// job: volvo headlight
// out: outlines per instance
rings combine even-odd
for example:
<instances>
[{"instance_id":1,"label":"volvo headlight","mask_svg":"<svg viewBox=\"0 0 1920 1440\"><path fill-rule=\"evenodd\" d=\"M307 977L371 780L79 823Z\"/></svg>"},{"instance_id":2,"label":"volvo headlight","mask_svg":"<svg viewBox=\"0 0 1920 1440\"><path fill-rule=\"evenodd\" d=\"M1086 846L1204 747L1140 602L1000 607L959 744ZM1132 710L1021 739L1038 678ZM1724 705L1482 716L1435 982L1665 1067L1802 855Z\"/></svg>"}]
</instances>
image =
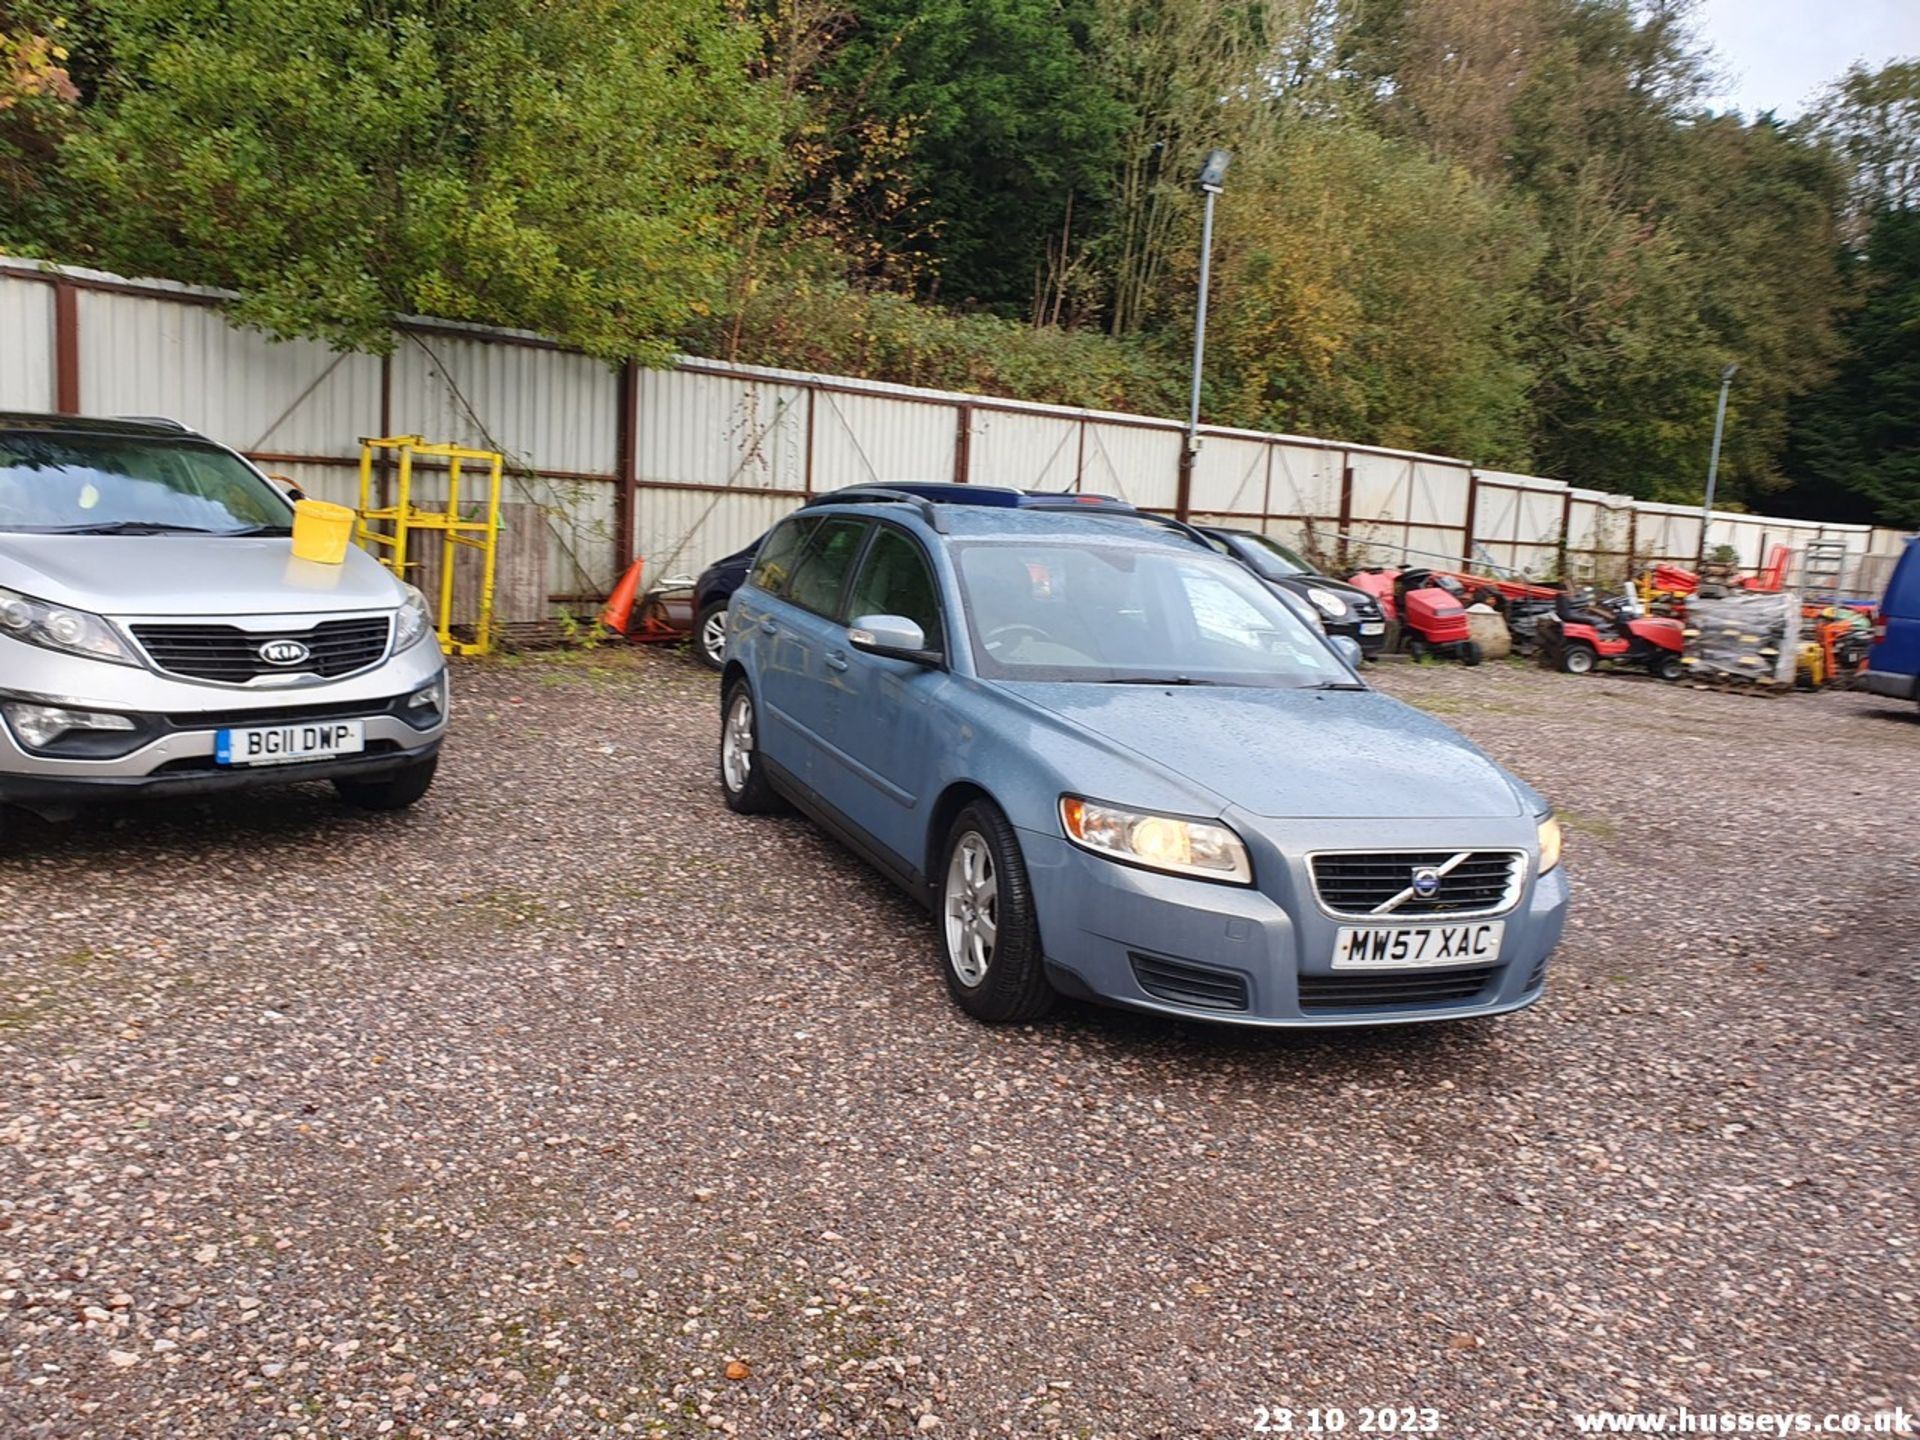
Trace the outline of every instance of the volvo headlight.
<instances>
[{"instance_id":1,"label":"volvo headlight","mask_svg":"<svg viewBox=\"0 0 1920 1440\"><path fill-rule=\"evenodd\" d=\"M1059 803L1064 832L1075 845L1106 857L1156 870L1229 883L1251 884L1250 858L1238 836L1226 826L1178 817L1136 812L1064 795Z\"/></svg>"},{"instance_id":2,"label":"volvo headlight","mask_svg":"<svg viewBox=\"0 0 1920 1440\"><path fill-rule=\"evenodd\" d=\"M1562 832L1560 822L1551 814L1538 818L1538 834L1540 850L1540 873L1544 875L1559 866L1562 849Z\"/></svg>"},{"instance_id":3,"label":"volvo headlight","mask_svg":"<svg viewBox=\"0 0 1920 1440\"><path fill-rule=\"evenodd\" d=\"M433 623L425 596L416 586L405 585L406 598L396 617L394 650L396 654L407 649L433 631Z\"/></svg>"},{"instance_id":4,"label":"volvo headlight","mask_svg":"<svg viewBox=\"0 0 1920 1440\"><path fill-rule=\"evenodd\" d=\"M1349 609L1348 603L1341 597L1333 592L1315 587L1307 590L1307 598L1324 614L1331 619L1338 619L1345 616Z\"/></svg>"},{"instance_id":5,"label":"volvo headlight","mask_svg":"<svg viewBox=\"0 0 1920 1440\"><path fill-rule=\"evenodd\" d=\"M141 663L129 645L107 621L91 613L59 606L0 587L0 634L43 648L128 665Z\"/></svg>"}]
</instances>

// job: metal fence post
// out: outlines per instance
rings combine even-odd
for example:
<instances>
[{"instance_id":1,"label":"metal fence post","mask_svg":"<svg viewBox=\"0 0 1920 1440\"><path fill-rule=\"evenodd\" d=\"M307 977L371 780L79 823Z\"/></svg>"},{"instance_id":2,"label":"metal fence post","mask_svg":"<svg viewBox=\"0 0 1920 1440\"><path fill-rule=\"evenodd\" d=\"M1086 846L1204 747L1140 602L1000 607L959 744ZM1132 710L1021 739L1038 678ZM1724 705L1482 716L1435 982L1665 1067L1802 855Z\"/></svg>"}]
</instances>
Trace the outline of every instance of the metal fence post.
<instances>
[{"instance_id":1,"label":"metal fence post","mask_svg":"<svg viewBox=\"0 0 1920 1440\"><path fill-rule=\"evenodd\" d=\"M1353 504L1354 474L1349 453L1342 451L1341 455L1342 463L1342 475L1338 522L1339 536L1337 551L1336 569L1344 574L1351 566L1348 536L1351 532Z\"/></svg>"},{"instance_id":2,"label":"metal fence post","mask_svg":"<svg viewBox=\"0 0 1920 1440\"><path fill-rule=\"evenodd\" d=\"M638 390L636 365L630 360L621 363L617 378L615 534L613 574L622 576L632 564L635 548L637 485L636 439Z\"/></svg>"},{"instance_id":3,"label":"metal fence post","mask_svg":"<svg viewBox=\"0 0 1920 1440\"><path fill-rule=\"evenodd\" d=\"M1469 467L1465 509L1462 560L1464 566L1471 568L1474 562L1475 532L1477 517L1477 504L1478 480L1477 471Z\"/></svg>"},{"instance_id":4,"label":"metal fence post","mask_svg":"<svg viewBox=\"0 0 1920 1440\"><path fill-rule=\"evenodd\" d=\"M64 278L56 278L54 287L55 410L63 414L79 414L81 410L80 362L80 342L76 287Z\"/></svg>"},{"instance_id":5,"label":"metal fence post","mask_svg":"<svg viewBox=\"0 0 1920 1440\"><path fill-rule=\"evenodd\" d=\"M970 483L970 461L973 408L969 403L956 406L956 429L953 474L953 481L958 484Z\"/></svg>"},{"instance_id":6,"label":"metal fence post","mask_svg":"<svg viewBox=\"0 0 1920 1440\"><path fill-rule=\"evenodd\" d=\"M805 390L807 400L803 463L803 493L810 498L814 492L815 418L818 392L817 387L809 385Z\"/></svg>"}]
</instances>

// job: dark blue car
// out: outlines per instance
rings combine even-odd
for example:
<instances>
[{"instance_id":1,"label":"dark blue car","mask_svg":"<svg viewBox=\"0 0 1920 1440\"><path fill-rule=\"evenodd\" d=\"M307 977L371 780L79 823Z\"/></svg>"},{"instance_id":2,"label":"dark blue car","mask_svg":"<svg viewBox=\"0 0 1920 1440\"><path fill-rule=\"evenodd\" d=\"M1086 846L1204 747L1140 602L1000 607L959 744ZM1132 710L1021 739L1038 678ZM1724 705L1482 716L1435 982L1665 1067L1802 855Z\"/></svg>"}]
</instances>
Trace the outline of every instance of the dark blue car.
<instances>
[{"instance_id":1,"label":"dark blue car","mask_svg":"<svg viewBox=\"0 0 1920 1440\"><path fill-rule=\"evenodd\" d=\"M727 609L733 595L745 581L763 536L744 548L712 563L697 577L694 595L693 653L702 663L717 671L724 663Z\"/></svg>"}]
</instances>

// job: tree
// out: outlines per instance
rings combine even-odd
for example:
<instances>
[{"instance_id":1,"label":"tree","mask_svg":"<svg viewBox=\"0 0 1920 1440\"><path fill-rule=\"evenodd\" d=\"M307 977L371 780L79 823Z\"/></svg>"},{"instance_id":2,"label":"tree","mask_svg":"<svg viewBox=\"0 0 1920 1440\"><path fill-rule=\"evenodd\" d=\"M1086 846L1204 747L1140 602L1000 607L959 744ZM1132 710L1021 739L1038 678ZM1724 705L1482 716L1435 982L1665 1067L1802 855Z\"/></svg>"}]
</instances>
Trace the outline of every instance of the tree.
<instances>
[{"instance_id":1,"label":"tree","mask_svg":"<svg viewBox=\"0 0 1920 1440\"><path fill-rule=\"evenodd\" d=\"M1514 342L1539 247L1530 220L1460 168L1422 153L1417 147L1335 122L1296 125L1276 151L1235 175L1234 205L1222 209L1210 414L1237 423L1464 455L1482 463L1517 466L1526 460L1528 373Z\"/></svg>"},{"instance_id":2,"label":"tree","mask_svg":"<svg viewBox=\"0 0 1920 1440\"><path fill-rule=\"evenodd\" d=\"M1475 0L1370 0L1403 8L1387 118L1472 163L1483 163L1490 145L1505 154L1506 181L1537 216L1548 243L1532 289L1533 453L1545 471L1589 487L1661 499L1694 500L1705 473L1718 375L1729 360L1743 366L1729 419L1722 492L1731 500L1754 500L1778 484L1788 402L1823 382L1836 352L1832 319L1846 297L1833 252L1837 175L1831 162L1765 117L1751 125L1698 111L1703 65L1675 4L1641 6L1624 0L1523 0L1508 23L1493 24ZM1437 92L1447 103L1414 103Z\"/></svg>"},{"instance_id":3,"label":"tree","mask_svg":"<svg viewBox=\"0 0 1920 1440\"><path fill-rule=\"evenodd\" d=\"M234 287L237 317L277 335L314 335L344 347L384 348L394 312L415 312L534 328L605 357L663 357L675 331L722 296L737 213L768 169L783 128L779 95L749 76L757 37L709 0L196 0L98 0L95 22L111 64L91 113L64 149L68 231L87 256L112 269Z\"/></svg>"},{"instance_id":4,"label":"tree","mask_svg":"<svg viewBox=\"0 0 1920 1440\"><path fill-rule=\"evenodd\" d=\"M1920 528L1920 209L1883 210L1872 229L1862 273L1863 304L1846 325L1849 354L1832 384L1797 407L1790 460L1802 481L1788 498L1794 511L1820 518L1867 520L1894 526Z\"/></svg>"},{"instance_id":5,"label":"tree","mask_svg":"<svg viewBox=\"0 0 1920 1440\"><path fill-rule=\"evenodd\" d=\"M1899 494L1899 470L1850 450L1840 414L1879 436L1900 408L1897 256L1862 256L1876 218L1920 204L1920 61L1850 73L1815 114L1791 128L1703 111L1704 61L1678 0L88 0L70 31L55 27L51 0L16 0L0 14L0 245L238 290L240 320L345 346L384 347L394 312L420 311L539 330L603 356L660 359L677 345L735 357L1160 412L1177 410L1192 316L1200 209L1191 180L1210 147L1235 153L1219 223L1208 417L1467 455L1611 491L1691 501L1701 493L1719 372L1737 361L1721 492L1737 502L1769 501L1786 443L1821 495ZM1853 362L1822 392L1847 343L1869 348L1891 366L1890 391Z\"/></svg>"},{"instance_id":6,"label":"tree","mask_svg":"<svg viewBox=\"0 0 1920 1440\"><path fill-rule=\"evenodd\" d=\"M1850 302L1835 223L1845 191L1843 178L1829 156L1790 137L1768 116L1748 124L1730 116L1690 124L1676 133L1671 174L1663 178L1658 212L1686 256L1686 285L1707 342L1677 393L1691 409L1680 413L1671 467L1660 476L1672 486L1666 497L1692 499L1705 472L1710 446L1710 422L1719 365L1730 359L1740 364L1722 462L1728 497L1757 506L1785 482L1778 462L1787 442L1789 405L1828 382L1842 347L1836 324Z\"/></svg>"},{"instance_id":7,"label":"tree","mask_svg":"<svg viewBox=\"0 0 1920 1440\"><path fill-rule=\"evenodd\" d=\"M1920 527L1920 62L1904 60L1873 73L1855 66L1796 130L1827 148L1842 168L1848 185L1840 220L1844 262L1861 302L1841 330L1846 354L1831 384L1794 405L1788 463L1797 483L1782 497L1783 509L1811 517Z\"/></svg>"},{"instance_id":8,"label":"tree","mask_svg":"<svg viewBox=\"0 0 1920 1440\"><path fill-rule=\"evenodd\" d=\"M1097 60L1110 92L1130 98L1129 126L1119 140L1113 209L1109 227L1089 247L1106 280L1107 326L1115 335L1130 336L1188 312L1190 288L1170 283L1198 239L1192 182L1209 150L1225 147L1247 162L1269 142L1284 112L1276 80L1290 58L1289 43L1302 37L1303 16L1313 9L1309 0L1101 0L1094 35Z\"/></svg>"},{"instance_id":9,"label":"tree","mask_svg":"<svg viewBox=\"0 0 1920 1440\"><path fill-rule=\"evenodd\" d=\"M1091 68L1088 55L1092 0L862 0L854 29L825 67L825 83L842 94L858 94L881 120L911 127L907 170L922 196L934 268L921 289L947 302L975 304L1006 313L1033 312L1050 244L1071 251L1075 227L1094 228L1108 192L1128 109Z\"/></svg>"},{"instance_id":10,"label":"tree","mask_svg":"<svg viewBox=\"0 0 1920 1440\"><path fill-rule=\"evenodd\" d=\"M39 236L51 228L47 188L59 144L74 125L80 93L69 72L67 22L58 16L0 13L0 247L34 249Z\"/></svg>"},{"instance_id":11,"label":"tree","mask_svg":"<svg viewBox=\"0 0 1920 1440\"><path fill-rule=\"evenodd\" d=\"M1920 208L1920 60L1895 61L1875 72L1856 64L1799 127L1801 133L1833 147L1849 173L1847 235L1855 245L1864 241L1876 215L1885 210Z\"/></svg>"},{"instance_id":12,"label":"tree","mask_svg":"<svg viewBox=\"0 0 1920 1440\"><path fill-rule=\"evenodd\" d=\"M1538 0L1352 0L1353 21L1342 37L1342 64L1361 81L1364 94L1373 101L1383 129L1418 140L1484 178L1503 179L1513 139L1515 108L1553 33L1549 7Z\"/></svg>"}]
</instances>

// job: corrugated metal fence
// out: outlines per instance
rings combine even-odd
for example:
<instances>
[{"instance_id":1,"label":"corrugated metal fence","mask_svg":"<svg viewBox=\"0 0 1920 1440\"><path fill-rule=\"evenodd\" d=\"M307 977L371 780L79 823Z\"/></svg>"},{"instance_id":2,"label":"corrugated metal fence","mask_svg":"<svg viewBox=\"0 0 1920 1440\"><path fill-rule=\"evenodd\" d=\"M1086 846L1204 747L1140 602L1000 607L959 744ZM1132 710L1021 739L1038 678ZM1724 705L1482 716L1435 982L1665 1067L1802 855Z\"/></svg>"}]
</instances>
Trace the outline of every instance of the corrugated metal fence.
<instances>
[{"instance_id":1,"label":"corrugated metal fence","mask_svg":"<svg viewBox=\"0 0 1920 1440\"><path fill-rule=\"evenodd\" d=\"M1179 422L692 360L667 370L610 367L529 334L425 320L401 321L390 356L345 355L310 342L278 343L225 322L220 292L0 258L0 409L172 416L233 445L316 496L353 504L359 438L407 432L507 453L517 494L545 524L549 595L556 604L601 597L636 553L647 557L651 577L692 570L749 542L806 495L852 483L931 478L1116 494L1144 507L1257 528L1331 555L1345 542L1348 563L1393 563L1399 545L1442 558L1608 582L1651 560L1692 565L1701 547L1699 510L1589 491L1538 477L1482 470L1455 459L1293 436L1207 428L1190 476L1183 480ZM1759 568L1777 543L1799 552L1810 539L1842 541L1853 570L1872 548L1869 528L1715 512L1707 546L1732 545L1743 568Z\"/></svg>"}]
</instances>

